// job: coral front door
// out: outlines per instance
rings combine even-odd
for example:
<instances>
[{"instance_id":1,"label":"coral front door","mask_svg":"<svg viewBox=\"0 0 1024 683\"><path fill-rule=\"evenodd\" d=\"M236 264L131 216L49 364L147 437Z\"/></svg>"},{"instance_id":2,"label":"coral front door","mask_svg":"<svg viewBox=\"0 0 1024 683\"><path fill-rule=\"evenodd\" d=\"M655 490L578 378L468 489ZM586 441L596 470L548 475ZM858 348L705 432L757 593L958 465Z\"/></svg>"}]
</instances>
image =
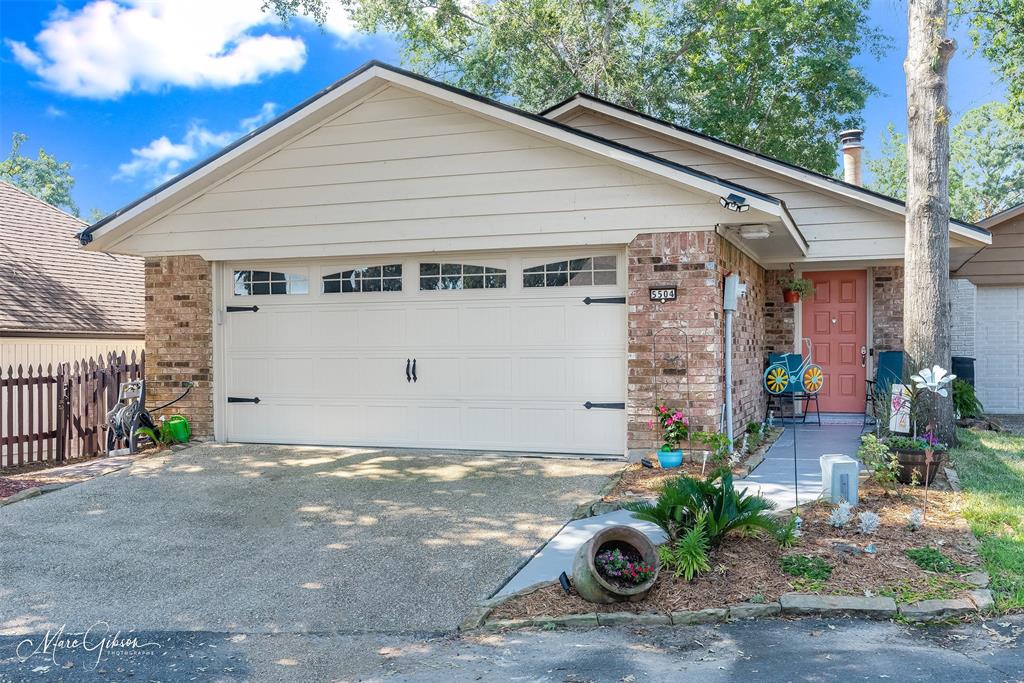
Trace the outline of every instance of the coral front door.
<instances>
[{"instance_id":1,"label":"coral front door","mask_svg":"<svg viewBox=\"0 0 1024 683\"><path fill-rule=\"evenodd\" d=\"M803 277L812 281L815 288L814 294L803 301L802 318L803 337L810 339L814 362L823 369L824 385L819 394L820 408L823 412L862 413L865 407L866 352L867 346L867 271L804 272Z\"/></svg>"}]
</instances>

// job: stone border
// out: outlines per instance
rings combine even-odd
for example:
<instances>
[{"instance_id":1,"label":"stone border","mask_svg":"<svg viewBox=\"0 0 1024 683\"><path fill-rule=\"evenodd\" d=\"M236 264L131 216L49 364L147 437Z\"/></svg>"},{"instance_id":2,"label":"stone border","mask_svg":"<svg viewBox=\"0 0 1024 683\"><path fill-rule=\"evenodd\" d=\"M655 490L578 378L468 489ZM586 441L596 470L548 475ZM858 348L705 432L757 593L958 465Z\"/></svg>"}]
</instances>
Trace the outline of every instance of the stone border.
<instances>
[{"instance_id":1,"label":"stone border","mask_svg":"<svg viewBox=\"0 0 1024 683\"><path fill-rule=\"evenodd\" d=\"M718 623L735 620L786 617L855 617L871 619L903 619L914 622L938 621L991 611L994 607L991 591L983 586L988 584L988 575L983 572L973 572L966 577L968 582L979 587L968 592L968 597L948 600L926 600L915 603L896 603L891 597L802 594L794 592L783 594L777 602L755 603L747 602L721 607L691 611L634 613L630 612L593 612L558 616L544 615L514 619L488 619L489 615L500 605L514 598L526 595L548 586L558 585L557 581L540 582L509 595L484 601L472 609L459 627L460 632L476 630L497 631L536 627L590 628L602 626L683 626Z\"/></svg>"},{"instance_id":2,"label":"stone border","mask_svg":"<svg viewBox=\"0 0 1024 683\"><path fill-rule=\"evenodd\" d=\"M130 467L136 461L134 460L117 468L77 481L46 484L25 489L5 498L0 498L0 508L8 505L55 491L98 478ZM158 449L148 452L138 453L136 460L164 454L171 452L180 452L200 443L196 441L185 444L174 444L165 449Z\"/></svg>"}]
</instances>

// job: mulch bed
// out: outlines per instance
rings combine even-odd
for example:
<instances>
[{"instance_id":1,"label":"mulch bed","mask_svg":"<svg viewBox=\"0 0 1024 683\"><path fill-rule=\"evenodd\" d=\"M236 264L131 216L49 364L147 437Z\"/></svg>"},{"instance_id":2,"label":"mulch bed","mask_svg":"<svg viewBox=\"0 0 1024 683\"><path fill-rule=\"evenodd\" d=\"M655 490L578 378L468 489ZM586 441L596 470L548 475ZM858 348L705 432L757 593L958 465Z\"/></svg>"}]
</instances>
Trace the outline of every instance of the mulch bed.
<instances>
[{"instance_id":1,"label":"mulch bed","mask_svg":"<svg viewBox=\"0 0 1024 683\"><path fill-rule=\"evenodd\" d=\"M656 497L664 483L682 475L694 477L702 477L702 457L700 449L684 450L684 461L680 467L663 469L658 465L656 455L652 455L648 458L655 467L651 468L644 467L639 463L634 463L627 466L613 489L602 499L606 502L615 502ZM769 430L764 442L752 453L731 468L734 474L738 476L746 473L748 465L757 462L782 433L782 429L774 428ZM713 470L713 465L709 462L704 469L704 475Z\"/></svg>"},{"instance_id":2,"label":"mulch bed","mask_svg":"<svg viewBox=\"0 0 1024 683\"><path fill-rule=\"evenodd\" d=\"M0 477L0 499L6 498L15 494L23 490L46 484L50 482L24 478L20 478L16 479L4 477Z\"/></svg>"},{"instance_id":3,"label":"mulch bed","mask_svg":"<svg viewBox=\"0 0 1024 683\"><path fill-rule=\"evenodd\" d=\"M642 602L595 605L574 595L566 596L556 584L510 600L496 608L489 618L501 619L600 612L666 612L721 607L744 601L776 601L785 592L858 595L892 594L898 602L937 597L958 597L969 587L959 579L959 573L938 574L922 570L904 554L907 549L933 546L965 569L974 568L980 563L970 531L960 516L961 496L951 491L940 473L929 493L929 506L924 528L910 532L905 523L912 508L924 508L924 488L900 487L899 495L885 495L883 489L873 482L861 482L860 500L846 529L835 530L826 522L833 505L820 501L801 509L804 533L794 548L780 549L774 539L732 535L711 554L712 571L688 583L663 571L650 594ZM819 582L792 576L781 571L780 558L790 554L822 557L833 569L829 579ZM880 515L882 524L876 533L867 536L857 531L856 513L871 510ZM861 548L874 542L878 553L852 555L834 548L836 543Z\"/></svg>"}]
</instances>

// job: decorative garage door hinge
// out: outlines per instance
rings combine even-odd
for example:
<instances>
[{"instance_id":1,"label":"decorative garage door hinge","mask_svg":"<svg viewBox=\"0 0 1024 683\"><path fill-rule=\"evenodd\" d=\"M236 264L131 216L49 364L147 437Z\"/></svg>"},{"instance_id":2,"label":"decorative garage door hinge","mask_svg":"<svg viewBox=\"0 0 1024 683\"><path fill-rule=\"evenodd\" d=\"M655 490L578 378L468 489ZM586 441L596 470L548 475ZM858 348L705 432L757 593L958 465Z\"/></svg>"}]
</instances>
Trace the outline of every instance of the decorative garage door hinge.
<instances>
[{"instance_id":1,"label":"decorative garage door hinge","mask_svg":"<svg viewBox=\"0 0 1024 683\"><path fill-rule=\"evenodd\" d=\"M250 398L246 397L236 397L231 396L227 397L227 403L249 403L260 404L260 397L254 397Z\"/></svg>"},{"instance_id":2,"label":"decorative garage door hinge","mask_svg":"<svg viewBox=\"0 0 1024 683\"><path fill-rule=\"evenodd\" d=\"M235 312L255 312L259 311L258 306L255 305L251 306L227 306L226 311L230 313Z\"/></svg>"},{"instance_id":3,"label":"decorative garage door hinge","mask_svg":"<svg viewBox=\"0 0 1024 683\"><path fill-rule=\"evenodd\" d=\"M610 409L616 409L625 410L625 403L596 403L588 401L582 405L588 410L593 408Z\"/></svg>"},{"instance_id":4,"label":"decorative garage door hinge","mask_svg":"<svg viewBox=\"0 0 1024 683\"><path fill-rule=\"evenodd\" d=\"M626 297L587 297L583 299L583 303L587 305L596 304L626 304Z\"/></svg>"}]
</instances>

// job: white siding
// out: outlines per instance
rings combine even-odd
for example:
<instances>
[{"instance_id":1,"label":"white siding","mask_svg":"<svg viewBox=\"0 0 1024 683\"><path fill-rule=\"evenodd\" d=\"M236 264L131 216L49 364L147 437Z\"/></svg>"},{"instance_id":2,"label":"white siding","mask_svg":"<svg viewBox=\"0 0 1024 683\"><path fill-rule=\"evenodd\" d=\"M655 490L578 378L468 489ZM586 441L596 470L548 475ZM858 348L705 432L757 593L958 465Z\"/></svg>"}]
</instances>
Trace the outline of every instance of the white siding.
<instances>
[{"instance_id":1,"label":"white siding","mask_svg":"<svg viewBox=\"0 0 1024 683\"><path fill-rule=\"evenodd\" d=\"M978 397L987 412L997 414L1024 414L1024 287L1008 287L978 286L977 291L976 382Z\"/></svg>"},{"instance_id":2,"label":"white siding","mask_svg":"<svg viewBox=\"0 0 1024 683\"><path fill-rule=\"evenodd\" d=\"M772 195L784 201L810 245L806 260L846 260L902 258L904 245L904 222L902 217L853 204L843 199L778 174L772 174L752 164L747 164L665 136L657 136L642 128L592 112L569 114L561 120L569 125L690 167Z\"/></svg>"},{"instance_id":3,"label":"white siding","mask_svg":"<svg viewBox=\"0 0 1024 683\"><path fill-rule=\"evenodd\" d=\"M664 182L420 95L391 87L308 132L190 202L151 223L119 245L117 251L192 252L214 259L427 251L466 248L530 247L577 243L625 243L636 233L655 230L711 229L722 216L715 197L672 187Z\"/></svg>"}]
</instances>

